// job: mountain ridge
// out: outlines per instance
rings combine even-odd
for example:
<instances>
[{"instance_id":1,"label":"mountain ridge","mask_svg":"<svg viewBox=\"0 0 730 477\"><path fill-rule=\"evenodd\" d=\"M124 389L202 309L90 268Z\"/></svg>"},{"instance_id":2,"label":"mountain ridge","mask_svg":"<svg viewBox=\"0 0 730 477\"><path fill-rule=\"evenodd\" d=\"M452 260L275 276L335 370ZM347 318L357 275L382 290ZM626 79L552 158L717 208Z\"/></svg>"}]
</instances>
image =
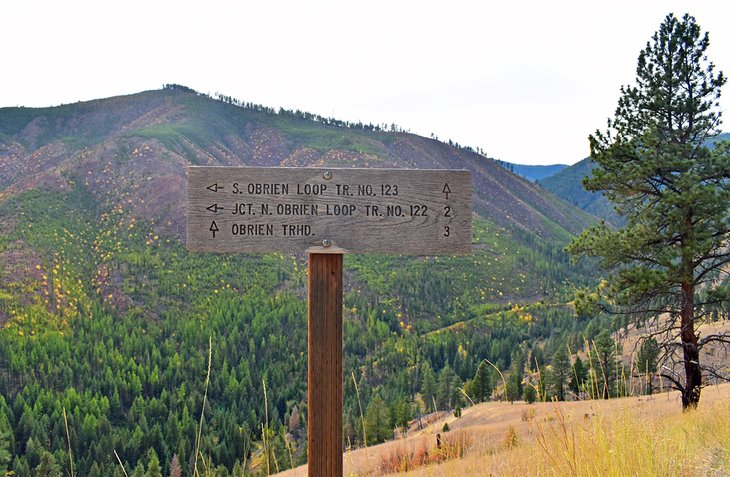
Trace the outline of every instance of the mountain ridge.
<instances>
[{"instance_id":1,"label":"mountain ridge","mask_svg":"<svg viewBox=\"0 0 730 477\"><path fill-rule=\"evenodd\" d=\"M561 204L544 194L537 188L502 171L495 161L480 155L468 148L456 148L436 140L402 132L369 131L314 122L293 114L274 114L219 101L187 90L167 89L50 108L0 108L0 188L1 193L26 190L38 183L52 184L62 180L58 173L85 169L93 178L98 174L92 164L104 162L120 176L155 172L162 163L166 180L181 186L186 164L212 165L369 167L468 168L474 175L474 210L502 225L522 227L549 236L551 232L545 221L552 221L574 235L591 220L589 216L566 212ZM182 233L183 211L177 208L172 219L174 231ZM168 161L159 161L150 169L149 157L164 157ZM159 180L154 179L154 190L166 190ZM142 198L153 199L149 191L141 191ZM132 167L125 166L123 158L131 162ZM515 207L514 204L526 204L530 207Z\"/></svg>"},{"instance_id":2,"label":"mountain ridge","mask_svg":"<svg viewBox=\"0 0 730 477\"><path fill-rule=\"evenodd\" d=\"M537 181L538 185L565 201L579 208L616 226L623 224L623 220L614 209L610 203L601 193L588 191L583 188L583 178L590 175L594 164L590 158L586 158L552 175Z\"/></svg>"},{"instance_id":3,"label":"mountain ridge","mask_svg":"<svg viewBox=\"0 0 730 477\"><path fill-rule=\"evenodd\" d=\"M496 161L503 167L508 170L533 182L535 182L552 176L569 166L566 164L534 165L519 164L498 160Z\"/></svg>"}]
</instances>

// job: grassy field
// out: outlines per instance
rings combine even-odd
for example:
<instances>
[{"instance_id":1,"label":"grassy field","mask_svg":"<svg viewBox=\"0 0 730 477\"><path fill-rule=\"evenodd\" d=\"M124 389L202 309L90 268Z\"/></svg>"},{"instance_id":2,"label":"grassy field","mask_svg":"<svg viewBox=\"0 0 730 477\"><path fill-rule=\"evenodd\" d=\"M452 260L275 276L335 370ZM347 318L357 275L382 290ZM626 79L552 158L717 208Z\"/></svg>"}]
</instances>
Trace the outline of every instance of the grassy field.
<instances>
[{"instance_id":1,"label":"grassy field","mask_svg":"<svg viewBox=\"0 0 730 477\"><path fill-rule=\"evenodd\" d=\"M413 477L526 476L730 476L730 388L730 384L705 388L699 410L682 414L678 393L673 392L611 400L532 404L495 402L478 405L464 410L462 417L457 419L450 415L437 419L420 431L411 431L407 437L369 448L346 452L344 456L345 476L369 476L392 475ZM306 466L279 475L285 477L306 476ZM436 448L436 433L441 435L441 449ZM442 432L443 425L448 422L450 431Z\"/></svg>"}]
</instances>

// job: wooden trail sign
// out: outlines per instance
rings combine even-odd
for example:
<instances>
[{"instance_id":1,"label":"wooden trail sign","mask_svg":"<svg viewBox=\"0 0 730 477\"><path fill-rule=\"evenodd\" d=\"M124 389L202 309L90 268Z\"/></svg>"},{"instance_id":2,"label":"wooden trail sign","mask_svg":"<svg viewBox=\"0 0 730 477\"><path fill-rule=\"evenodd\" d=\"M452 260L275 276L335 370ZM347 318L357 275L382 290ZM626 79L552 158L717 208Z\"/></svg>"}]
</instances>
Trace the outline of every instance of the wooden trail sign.
<instances>
[{"instance_id":1,"label":"wooden trail sign","mask_svg":"<svg viewBox=\"0 0 730 477\"><path fill-rule=\"evenodd\" d=\"M470 171L382 169L329 169L234 167L190 167L188 177L188 248L201 252L236 252L395 253L416 255L465 254L471 252L471 178Z\"/></svg>"},{"instance_id":2,"label":"wooden trail sign","mask_svg":"<svg viewBox=\"0 0 730 477\"><path fill-rule=\"evenodd\" d=\"M308 330L308 477L342 477L343 409L342 317L343 295L343 253L396 253L416 255L453 255L471 253L471 177L469 171L440 170L222 167L190 167L188 174L187 246L192 252L309 252Z\"/></svg>"}]
</instances>

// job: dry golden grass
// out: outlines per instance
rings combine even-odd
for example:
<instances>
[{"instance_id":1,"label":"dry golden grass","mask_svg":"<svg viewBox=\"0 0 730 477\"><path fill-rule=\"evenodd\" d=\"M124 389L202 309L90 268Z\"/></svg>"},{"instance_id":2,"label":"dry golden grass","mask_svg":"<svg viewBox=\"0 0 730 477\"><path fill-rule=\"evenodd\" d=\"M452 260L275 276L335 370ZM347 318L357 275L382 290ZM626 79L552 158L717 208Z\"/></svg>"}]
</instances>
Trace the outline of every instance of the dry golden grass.
<instances>
[{"instance_id":1,"label":"dry golden grass","mask_svg":"<svg viewBox=\"0 0 730 477\"><path fill-rule=\"evenodd\" d=\"M664 393L649 397L634 397L604 401L523 404L487 403L465 409L460 420L450 416L434 423L430 428L402 439L344 454L345 476L417 476L450 477L491 476L497 477L528 476L606 476L709 477L730 476L730 384L705 388L698 411L682 413L678 393ZM435 434L439 432L445 421L453 431L442 436L457 432L466 436L470 444L461 457L390 474L383 473L383 462L392 462L399 455L418 455L425 448L432 452L435 445ZM289 477L307 475L305 466L280 474Z\"/></svg>"},{"instance_id":2,"label":"dry golden grass","mask_svg":"<svg viewBox=\"0 0 730 477\"><path fill-rule=\"evenodd\" d=\"M474 447L462 459L397 475L408 476L468 477L473 476L601 476L683 476L730 476L730 385L705 389L699 410L683 414L676 393L665 394L652 398L630 398L599 402L561 403L540 405L533 418L517 428L517 445L496 447L490 438L483 439L484 445Z\"/></svg>"}]
</instances>

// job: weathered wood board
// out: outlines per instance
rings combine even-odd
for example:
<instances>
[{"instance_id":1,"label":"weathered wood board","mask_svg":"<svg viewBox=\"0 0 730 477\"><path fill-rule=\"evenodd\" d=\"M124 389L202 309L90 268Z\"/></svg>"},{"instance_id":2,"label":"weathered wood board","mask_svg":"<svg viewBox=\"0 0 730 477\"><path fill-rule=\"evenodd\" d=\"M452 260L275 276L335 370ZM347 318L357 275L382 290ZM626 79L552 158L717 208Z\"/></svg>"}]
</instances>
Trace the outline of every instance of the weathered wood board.
<instances>
[{"instance_id":1,"label":"weathered wood board","mask_svg":"<svg viewBox=\"0 0 730 477\"><path fill-rule=\"evenodd\" d=\"M297 252L324 253L392 253L416 255L456 255L471 253L472 184L470 172L465 170L427 170L381 169L223 167L190 167L188 174L187 247L194 252Z\"/></svg>"}]
</instances>

